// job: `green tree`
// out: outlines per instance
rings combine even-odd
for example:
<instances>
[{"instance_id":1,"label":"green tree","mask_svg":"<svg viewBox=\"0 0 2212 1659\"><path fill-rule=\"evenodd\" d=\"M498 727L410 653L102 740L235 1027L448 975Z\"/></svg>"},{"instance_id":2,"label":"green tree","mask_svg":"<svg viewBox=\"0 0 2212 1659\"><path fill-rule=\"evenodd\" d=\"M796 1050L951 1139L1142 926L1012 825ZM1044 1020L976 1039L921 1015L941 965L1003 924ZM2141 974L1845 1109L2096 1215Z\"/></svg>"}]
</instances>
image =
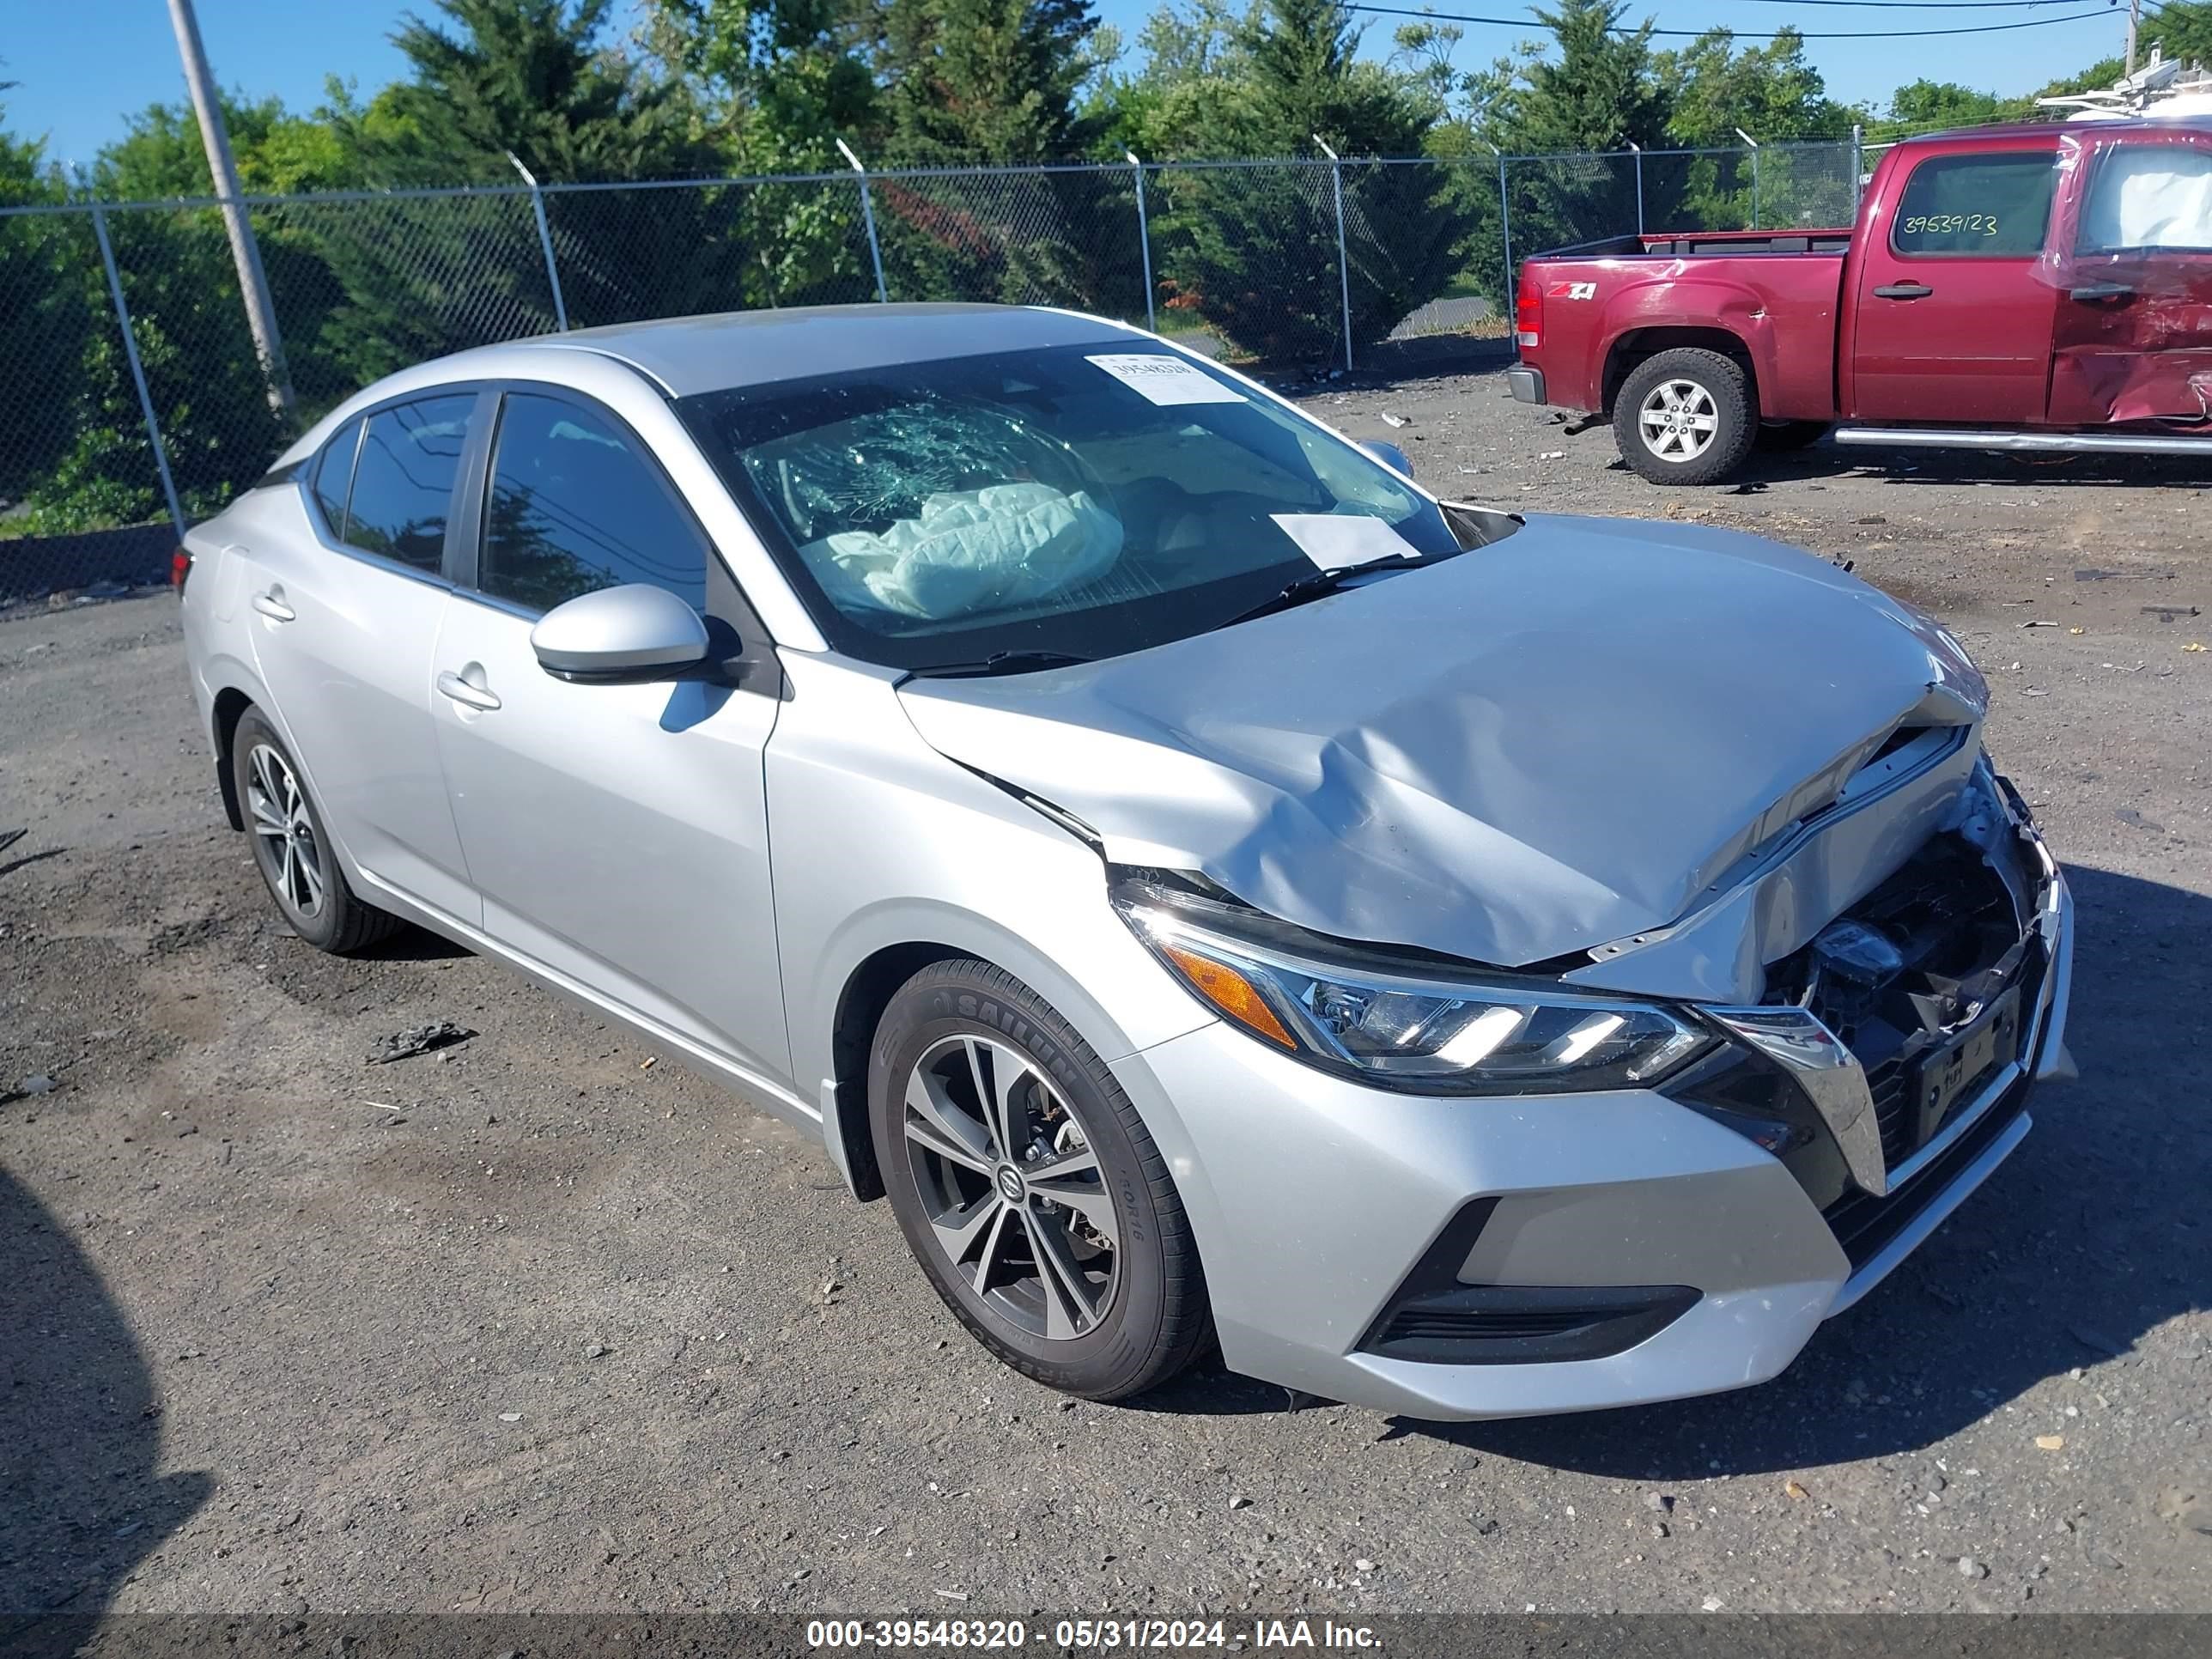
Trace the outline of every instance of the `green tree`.
<instances>
[{"instance_id":1,"label":"green tree","mask_svg":"<svg viewBox=\"0 0 2212 1659\"><path fill-rule=\"evenodd\" d=\"M1067 161L1084 155L1096 135L1078 106L1078 94L1097 66L1090 46L1098 23L1089 0L891 0L886 9L884 62L892 155L902 162L933 164L972 161L997 163Z\"/></svg>"},{"instance_id":2,"label":"green tree","mask_svg":"<svg viewBox=\"0 0 2212 1659\"><path fill-rule=\"evenodd\" d=\"M647 74L640 64L601 42L611 0L439 0L441 23L411 14L392 38L413 74L379 94L362 118L342 122L347 136L386 185L510 182L512 153L546 182L624 180L684 176L710 159L695 136L693 111L680 83Z\"/></svg>"},{"instance_id":3,"label":"green tree","mask_svg":"<svg viewBox=\"0 0 2212 1659\"><path fill-rule=\"evenodd\" d=\"M22 215L0 222L0 361L19 419L0 418L0 495L22 497L29 508L21 523L33 532L63 532L160 518L165 509L137 394L89 219L75 216ZM264 467L283 435L244 322L235 270L212 209L110 209L106 226L118 274L132 307L134 339L162 428L173 475L188 511L206 514ZM36 147L0 137L0 198L13 205L59 203L65 191ZM188 173L131 175L118 169L112 150L100 157L94 174L112 188L118 183L191 186ZM145 161L148 118L134 124L134 157Z\"/></svg>"},{"instance_id":4,"label":"green tree","mask_svg":"<svg viewBox=\"0 0 2212 1659\"><path fill-rule=\"evenodd\" d=\"M843 137L868 155L878 146L883 106L872 66L880 27L877 12L863 0L655 0L642 36L648 50L688 87L698 132L714 150L720 169L742 175L843 171L836 142ZM854 300L873 295L857 189L842 179L831 183L751 185L718 193L718 240L730 246L736 291L730 302L755 307Z\"/></svg>"},{"instance_id":5,"label":"green tree","mask_svg":"<svg viewBox=\"0 0 2212 1659\"><path fill-rule=\"evenodd\" d=\"M0 506L11 506L48 475L71 444L70 414L85 340L95 317L97 255L82 216L25 214L0 218L0 383L7 386L6 413L0 413ZM0 127L0 207L55 206L66 199L64 184L37 141L19 138Z\"/></svg>"},{"instance_id":6,"label":"green tree","mask_svg":"<svg viewBox=\"0 0 2212 1659\"><path fill-rule=\"evenodd\" d=\"M277 194L355 187L368 182L356 156L325 111L313 118L289 112L278 97L254 100L235 89L220 99L242 187L250 194ZM128 119L126 137L102 150L94 172L102 196L125 201L210 196L214 187L197 118L188 105L155 104Z\"/></svg>"},{"instance_id":7,"label":"green tree","mask_svg":"<svg viewBox=\"0 0 2212 1659\"><path fill-rule=\"evenodd\" d=\"M1088 0L891 0L884 10L885 160L930 167L964 161L1017 164L1075 161L1094 151L1103 126L1086 109L1082 91L1101 70L1097 18ZM882 179L876 195L884 256L894 295L1058 303L1141 317L1144 298L1135 229L1133 181L1127 176L1042 173L970 177L915 176Z\"/></svg>"},{"instance_id":8,"label":"green tree","mask_svg":"<svg viewBox=\"0 0 2212 1659\"><path fill-rule=\"evenodd\" d=\"M688 88L602 43L610 0L441 0L438 24L412 15L394 37L412 76L333 118L369 177L386 186L516 182L510 154L547 185L696 177L718 171ZM344 295L320 341L356 383L461 346L554 327L552 297L530 204L520 193L501 198L404 198L319 215L319 244ZM728 211L714 190L550 193L546 205L568 316L578 325L742 304L738 250L714 232Z\"/></svg>"},{"instance_id":9,"label":"green tree","mask_svg":"<svg viewBox=\"0 0 2212 1659\"><path fill-rule=\"evenodd\" d=\"M1784 27L1766 45L1736 47L1735 34L1724 28L1708 31L1683 49L1657 53L1652 69L1668 109L1668 133L1676 143L1691 148L1735 144L1736 127L1749 131L1761 143L1845 137L1861 112L1828 98L1823 76L1806 58L1804 37L1794 27Z\"/></svg>"},{"instance_id":10,"label":"green tree","mask_svg":"<svg viewBox=\"0 0 2212 1659\"><path fill-rule=\"evenodd\" d=\"M1895 89L1884 118L1869 125L1866 137L1872 142L1886 142L1915 133L2021 118L2033 112L2033 97L2004 97L1955 82L1931 81L1924 77Z\"/></svg>"},{"instance_id":11,"label":"green tree","mask_svg":"<svg viewBox=\"0 0 2212 1659\"><path fill-rule=\"evenodd\" d=\"M1532 154L1619 149L1633 142L1647 149L1662 147L1668 138L1667 93L1657 77L1650 43L1654 25L1649 19L1633 30L1622 30L1626 0L1561 0L1554 10L1536 9L1536 19L1552 33L1554 55L1528 57L1499 67L1505 71L1495 94L1486 135L1509 152Z\"/></svg>"},{"instance_id":12,"label":"green tree","mask_svg":"<svg viewBox=\"0 0 2212 1659\"><path fill-rule=\"evenodd\" d=\"M2212 64L2212 4L2200 0L2170 0L2153 12L2147 9L2138 33L2138 68L2147 62L2151 47L2157 46L2166 61Z\"/></svg>"},{"instance_id":13,"label":"green tree","mask_svg":"<svg viewBox=\"0 0 2212 1659\"><path fill-rule=\"evenodd\" d=\"M131 307L132 335L160 425L172 477L188 516L206 517L264 470L293 428L270 404L266 380L246 327L235 269L219 223L183 222L173 210L110 210L107 226L117 267ZM81 277L93 323L84 332L67 404L71 447L29 494L33 523L40 532L60 532L157 520L166 512L127 362L95 257ZM213 209L188 210L193 220L216 221Z\"/></svg>"},{"instance_id":14,"label":"green tree","mask_svg":"<svg viewBox=\"0 0 2212 1659\"><path fill-rule=\"evenodd\" d=\"M1250 0L1241 13L1229 0L1173 0L1152 12L1139 36L1139 67L1129 74L1118 73L1118 54L1100 53L1104 61L1085 112L1101 131L1099 152L1110 159L1131 150L1148 161L1194 156L1208 112L1247 95L1249 62L1243 45L1259 28L1262 0Z\"/></svg>"},{"instance_id":15,"label":"green tree","mask_svg":"<svg viewBox=\"0 0 2212 1659\"><path fill-rule=\"evenodd\" d=\"M1346 158L1417 157L1443 109L1419 76L1358 57L1361 35L1342 0L1268 0L1267 9L1239 22L1235 33L1243 95L1206 102L1196 112L1193 138L1201 155L1315 158L1302 168L1224 169L1175 174L1165 268L1178 302L1194 307L1239 347L1264 357L1323 358L1341 349L1343 319L1328 279L1338 269L1333 171L1316 155L1316 137ZM1345 236L1354 343L1377 340L1419 305L1445 291L1461 271L1472 222L1464 201L1437 170L1360 161L1344 167Z\"/></svg>"},{"instance_id":16,"label":"green tree","mask_svg":"<svg viewBox=\"0 0 2212 1659\"><path fill-rule=\"evenodd\" d=\"M1754 222L1767 226L1848 223L1856 208L1847 151L1831 147L1802 152L1782 147L1795 142L1844 137L1863 112L1827 98L1823 77L1805 58L1803 37L1795 28L1784 28L1767 45L1738 47L1727 29L1708 31L1681 50L1657 54L1653 72L1668 109L1668 131L1674 143L1696 149L1739 146L1736 128L1750 131L1763 146L1755 167L1741 149L1730 155L1669 158L1659 167L1646 167L1646 222L1654 226L1735 228Z\"/></svg>"},{"instance_id":17,"label":"green tree","mask_svg":"<svg viewBox=\"0 0 2212 1659\"><path fill-rule=\"evenodd\" d=\"M1481 111L1475 131L1481 138L1506 153L1513 254L1516 256L1632 230L1637 223L1636 170L1626 145L1660 149L1669 143L1668 95L1655 70L1650 19L1633 29L1623 29L1624 0L1561 0L1555 9L1535 14L1553 36L1548 45L1528 45L1476 77L1469 95ZM1505 288L1504 248L1484 239L1473 264L1486 296L1502 309L1511 302Z\"/></svg>"},{"instance_id":18,"label":"green tree","mask_svg":"<svg viewBox=\"0 0 2212 1659\"><path fill-rule=\"evenodd\" d=\"M651 50L689 81L701 128L730 168L744 175L832 170L845 165L835 147L840 137L868 150L878 138L882 102L872 67L881 27L875 8L861 0L653 0L646 35Z\"/></svg>"}]
</instances>

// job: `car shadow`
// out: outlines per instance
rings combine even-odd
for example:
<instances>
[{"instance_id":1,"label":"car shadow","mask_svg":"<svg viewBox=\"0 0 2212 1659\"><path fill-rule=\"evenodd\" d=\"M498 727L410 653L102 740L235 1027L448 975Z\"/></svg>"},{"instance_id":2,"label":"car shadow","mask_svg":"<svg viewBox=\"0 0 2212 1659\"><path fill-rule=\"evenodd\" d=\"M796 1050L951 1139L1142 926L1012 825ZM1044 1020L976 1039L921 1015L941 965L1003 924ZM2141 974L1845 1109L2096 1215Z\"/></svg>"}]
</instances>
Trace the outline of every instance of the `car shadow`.
<instances>
[{"instance_id":1,"label":"car shadow","mask_svg":"<svg viewBox=\"0 0 2212 1659\"><path fill-rule=\"evenodd\" d=\"M474 955L467 947L425 928L411 925L400 927L385 939L349 953L349 960L377 963L417 963L451 960Z\"/></svg>"},{"instance_id":2,"label":"car shadow","mask_svg":"<svg viewBox=\"0 0 2212 1659\"><path fill-rule=\"evenodd\" d=\"M14 1177L0 1169L0 1650L50 1651L97 1619L123 1582L205 1502L216 1482L204 1471L160 1473L162 1407L151 1370L124 1315L66 1225Z\"/></svg>"},{"instance_id":3,"label":"car shadow","mask_svg":"<svg viewBox=\"0 0 2212 1659\"><path fill-rule=\"evenodd\" d=\"M1778 483L1826 482L1853 476L1896 486L1993 483L2057 489L2084 486L2152 485L2170 489L2212 488L2212 469L2197 459L2115 454L2036 458L1968 449L1936 450L1845 447L1826 440L1800 450L1753 450L1731 483L1713 486L1716 495L1758 495ZM1613 470L1628 471L1626 462L1617 458L1608 464Z\"/></svg>"},{"instance_id":4,"label":"car shadow","mask_svg":"<svg viewBox=\"0 0 2212 1659\"><path fill-rule=\"evenodd\" d=\"M2212 1304L2212 1223L2203 1201L2212 1158L2212 1124L2187 1112L2202 1087L2197 1046L2185 1038L2212 1004L2212 898L2152 881L2082 866L2069 872L2077 908L2075 973L2067 1036L2082 1080L2044 1086L2031 1109L2036 1127L2017 1152L1897 1271L1855 1309L1824 1325L1786 1371L1764 1385L1686 1401L1585 1413L1458 1425L1390 1418L1389 1437L1426 1436L1492 1454L1626 1480L1660 1480L1791 1469L1917 1450L1946 1439L2045 1379L2075 1368L2123 1362L2141 1337L2172 1318ZM1214 1364L1130 1404L1149 1410L1226 1415L1298 1408L1306 1400Z\"/></svg>"}]
</instances>

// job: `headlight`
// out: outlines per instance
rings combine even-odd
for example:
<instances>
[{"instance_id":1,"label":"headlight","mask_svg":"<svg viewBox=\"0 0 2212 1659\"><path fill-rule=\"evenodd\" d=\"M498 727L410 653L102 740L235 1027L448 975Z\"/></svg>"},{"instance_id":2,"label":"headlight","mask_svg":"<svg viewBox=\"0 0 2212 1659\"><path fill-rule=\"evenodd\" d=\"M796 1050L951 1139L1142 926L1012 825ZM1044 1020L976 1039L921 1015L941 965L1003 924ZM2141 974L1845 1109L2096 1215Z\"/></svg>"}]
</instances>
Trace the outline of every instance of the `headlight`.
<instances>
[{"instance_id":1,"label":"headlight","mask_svg":"<svg viewBox=\"0 0 2212 1659\"><path fill-rule=\"evenodd\" d=\"M1401 1091L1427 1094L1516 1094L1647 1086L1718 1041L1711 1034L1657 1004L1562 993L1544 981L1480 982L1404 974L1305 953L1287 926L1139 878L1117 883L1113 902L1141 940L1198 995L1247 1032L1315 1066Z\"/></svg>"}]
</instances>

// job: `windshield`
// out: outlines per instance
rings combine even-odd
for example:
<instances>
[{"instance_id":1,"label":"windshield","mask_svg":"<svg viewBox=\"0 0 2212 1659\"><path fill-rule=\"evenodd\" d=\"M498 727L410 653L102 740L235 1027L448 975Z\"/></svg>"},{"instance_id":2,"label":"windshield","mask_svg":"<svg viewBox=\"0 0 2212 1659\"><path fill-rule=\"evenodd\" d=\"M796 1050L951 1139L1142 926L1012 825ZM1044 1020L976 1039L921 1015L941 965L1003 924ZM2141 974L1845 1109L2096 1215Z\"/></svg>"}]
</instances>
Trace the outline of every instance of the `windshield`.
<instances>
[{"instance_id":1,"label":"windshield","mask_svg":"<svg viewBox=\"0 0 2212 1659\"><path fill-rule=\"evenodd\" d=\"M1045 653L1095 659L1214 629L1316 569L1389 556L1447 556L1462 548L1436 506L1359 450L1224 375L1157 343L1132 340L909 364L688 397L676 406L834 647L864 659L913 669L985 661L1000 653Z\"/></svg>"}]
</instances>

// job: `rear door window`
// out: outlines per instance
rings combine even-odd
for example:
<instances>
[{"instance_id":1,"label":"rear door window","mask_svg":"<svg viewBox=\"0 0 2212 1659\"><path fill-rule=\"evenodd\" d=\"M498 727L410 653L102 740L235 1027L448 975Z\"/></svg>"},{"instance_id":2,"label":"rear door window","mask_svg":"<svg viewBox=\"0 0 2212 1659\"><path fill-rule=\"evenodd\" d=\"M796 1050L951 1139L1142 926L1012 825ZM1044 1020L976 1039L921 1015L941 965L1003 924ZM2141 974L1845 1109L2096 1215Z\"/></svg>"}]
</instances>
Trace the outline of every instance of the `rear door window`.
<instances>
[{"instance_id":1,"label":"rear door window","mask_svg":"<svg viewBox=\"0 0 2212 1659\"><path fill-rule=\"evenodd\" d=\"M2120 145L2106 155L2096 168L2081 221L2077 250L2091 253L2152 251L2196 252L2212 250L2212 149L2174 143Z\"/></svg>"},{"instance_id":2,"label":"rear door window","mask_svg":"<svg viewBox=\"0 0 2212 1659\"><path fill-rule=\"evenodd\" d=\"M343 541L346 507L362 424L359 419L348 422L325 447L317 459L313 475L313 492L332 538Z\"/></svg>"},{"instance_id":3,"label":"rear door window","mask_svg":"<svg viewBox=\"0 0 2212 1659\"><path fill-rule=\"evenodd\" d=\"M2052 154L2009 152L1936 156L1917 164L1910 177L1891 222L1893 252L1903 256L2032 258L2041 252L2055 192L2057 169Z\"/></svg>"},{"instance_id":4,"label":"rear door window","mask_svg":"<svg viewBox=\"0 0 2212 1659\"><path fill-rule=\"evenodd\" d=\"M622 584L641 583L663 587L703 612L708 544L633 437L609 418L575 401L519 392L506 398L500 418L479 557L477 586L487 594L532 611L544 611L585 592Z\"/></svg>"},{"instance_id":5,"label":"rear door window","mask_svg":"<svg viewBox=\"0 0 2212 1659\"><path fill-rule=\"evenodd\" d=\"M441 570L453 492L476 395L471 392L423 399L380 410L368 418L354 473L342 534L345 544L431 574Z\"/></svg>"}]
</instances>

